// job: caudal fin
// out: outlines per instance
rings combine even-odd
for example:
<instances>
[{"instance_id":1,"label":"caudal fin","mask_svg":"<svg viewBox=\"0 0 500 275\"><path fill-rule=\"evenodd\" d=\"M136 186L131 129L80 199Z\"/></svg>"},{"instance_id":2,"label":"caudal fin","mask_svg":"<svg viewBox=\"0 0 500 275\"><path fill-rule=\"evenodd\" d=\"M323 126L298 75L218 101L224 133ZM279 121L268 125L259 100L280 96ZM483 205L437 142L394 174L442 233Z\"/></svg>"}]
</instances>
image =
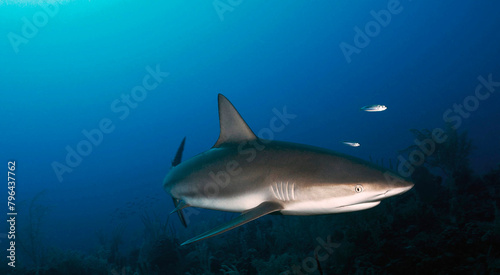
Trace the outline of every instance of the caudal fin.
<instances>
[{"instance_id":1,"label":"caudal fin","mask_svg":"<svg viewBox=\"0 0 500 275\"><path fill-rule=\"evenodd\" d=\"M187 225L182 209L189 206L189 205L185 204L185 202L178 199L172 197L175 208L170 214L174 213L172 212L177 212L178 215L180 220L184 227L187 227ZM179 147L173 160L172 161L172 167L174 167L180 164L182 160L182 156L184 148L186 137L184 137Z\"/></svg>"},{"instance_id":2,"label":"caudal fin","mask_svg":"<svg viewBox=\"0 0 500 275\"><path fill-rule=\"evenodd\" d=\"M184 137L176 153L175 157L172 162L172 167L174 167L181 163L182 157L183 152L185 143L186 137Z\"/></svg>"},{"instance_id":3,"label":"caudal fin","mask_svg":"<svg viewBox=\"0 0 500 275\"><path fill-rule=\"evenodd\" d=\"M179 218L184 227L187 227L187 225L182 209L189 206L185 202L178 199L172 197L175 208L170 214L174 213L172 212L177 212Z\"/></svg>"}]
</instances>

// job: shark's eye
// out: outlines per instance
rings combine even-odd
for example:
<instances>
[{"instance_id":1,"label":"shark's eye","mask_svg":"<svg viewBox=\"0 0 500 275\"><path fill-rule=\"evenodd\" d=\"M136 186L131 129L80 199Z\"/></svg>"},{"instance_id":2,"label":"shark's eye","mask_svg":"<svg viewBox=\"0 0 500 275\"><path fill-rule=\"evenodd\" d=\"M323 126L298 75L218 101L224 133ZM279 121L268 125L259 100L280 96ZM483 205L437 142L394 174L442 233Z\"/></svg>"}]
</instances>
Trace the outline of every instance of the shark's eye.
<instances>
[{"instance_id":1,"label":"shark's eye","mask_svg":"<svg viewBox=\"0 0 500 275\"><path fill-rule=\"evenodd\" d=\"M357 193L361 193L363 190L363 186L361 185L357 185L355 188L355 192Z\"/></svg>"}]
</instances>

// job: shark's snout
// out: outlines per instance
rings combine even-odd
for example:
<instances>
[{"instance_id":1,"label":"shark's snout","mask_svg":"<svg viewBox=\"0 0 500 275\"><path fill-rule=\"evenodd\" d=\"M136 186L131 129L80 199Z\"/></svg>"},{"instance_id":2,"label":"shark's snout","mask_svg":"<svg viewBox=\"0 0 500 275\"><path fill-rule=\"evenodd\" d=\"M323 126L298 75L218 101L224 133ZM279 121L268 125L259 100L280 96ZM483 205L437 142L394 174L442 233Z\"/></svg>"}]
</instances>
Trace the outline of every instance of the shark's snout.
<instances>
[{"instance_id":1,"label":"shark's snout","mask_svg":"<svg viewBox=\"0 0 500 275\"><path fill-rule=\"evenodd\" d=\"M414 185L413 183L408 181L405 181L399 185L388 190L385 194L386 198L387 197L398 195L406 192L410 190Z\"/></svg>"},{"instance_id":2,"label":"shark's snout","mask_svg":"<svg viewBox=\"0 0 500 275\"><path fill-rule=\"evenodd\" d=\"M404 193L411 189L414 185L412 182L405 180L399 179L396 184L392 183L393 184L384 184L380 186L379 185L378 194L374 196L376 200L380 200L394 196Z\"/></svg>"}]
</instances>

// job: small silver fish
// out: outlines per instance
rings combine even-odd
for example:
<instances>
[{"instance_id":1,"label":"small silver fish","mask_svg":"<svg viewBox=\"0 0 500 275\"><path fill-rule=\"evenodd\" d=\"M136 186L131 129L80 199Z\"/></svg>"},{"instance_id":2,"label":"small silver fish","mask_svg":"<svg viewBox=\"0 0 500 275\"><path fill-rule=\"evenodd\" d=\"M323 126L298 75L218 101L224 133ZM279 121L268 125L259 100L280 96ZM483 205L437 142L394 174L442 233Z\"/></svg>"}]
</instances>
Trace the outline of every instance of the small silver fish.
<instances>
[{"instance_id":1,"label":"small silver fish","mask_svg":"<svg viewBox=\"0 0 500 275\"><path fill-rule=\"evenodd\" d=\"M361 111L372 112L377 112L384 111L388 108L384 105L367 105L369 106L365 106L359 109L363 110Z\"/></svg>"},{"instance_id":2,"label":"small silver fish","mask_svg":"<svg viewBox=\"0 0 500 275\"><path fill-rule=\"evenodd\" d=\"M342 143L343 143L352 147L359 147L360 145L360 143L354 142L343 141Z\"/></svg>"}]
</instances>

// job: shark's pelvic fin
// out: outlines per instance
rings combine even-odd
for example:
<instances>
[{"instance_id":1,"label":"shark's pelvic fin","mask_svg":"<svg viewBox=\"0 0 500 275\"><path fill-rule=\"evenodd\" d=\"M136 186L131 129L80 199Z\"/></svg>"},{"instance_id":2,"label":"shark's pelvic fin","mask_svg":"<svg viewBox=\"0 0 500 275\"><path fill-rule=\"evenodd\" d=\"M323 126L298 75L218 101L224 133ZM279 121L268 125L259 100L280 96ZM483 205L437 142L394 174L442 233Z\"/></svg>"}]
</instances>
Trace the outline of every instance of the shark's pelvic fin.
<instances>
[{"instance_id":1,"label":"shark's pelvic fin","mask_svg":"<svg viewBox=\"0 0 500 275\"><path fill-rule=\"evenodd\" d=\"M172 197L175 208L170 214L174 213L172 212L177 212L180 220L184 227L187 227L187 225L182 209L183 209L190 206L183 201Z\"/></svg>"},{"instance_id":2,"label":"shark's pelvic fin","mask_svg":"<svg viewBox=\"0 0 500 275\"><path fill-rule=\"evenodd\" d=\"M184 245L199 241L208 238L212 237L230 230L249 222L270 213L278 211L283 209L282 205L276 202L264 202L256 207L250 210L245 212L236 218L232 220L227 223L221 225L198 236L188 240L180 245Z\"/></svg>"},{"instance_id":3,"label":"shark's pelvic fin","mask_svg":"<svg viewBox=\"0 0 500 275\"><path fill-rule=\"evenodd\" d=\"M220 133L219 138L213 147L216 148L223 146L225 144L233 144L256 139L257 138L253 132L246 123L238 112L227 98L219 93L218 98L219 111Z\"/></svg>"}]
</instances>

